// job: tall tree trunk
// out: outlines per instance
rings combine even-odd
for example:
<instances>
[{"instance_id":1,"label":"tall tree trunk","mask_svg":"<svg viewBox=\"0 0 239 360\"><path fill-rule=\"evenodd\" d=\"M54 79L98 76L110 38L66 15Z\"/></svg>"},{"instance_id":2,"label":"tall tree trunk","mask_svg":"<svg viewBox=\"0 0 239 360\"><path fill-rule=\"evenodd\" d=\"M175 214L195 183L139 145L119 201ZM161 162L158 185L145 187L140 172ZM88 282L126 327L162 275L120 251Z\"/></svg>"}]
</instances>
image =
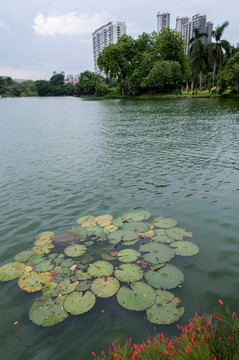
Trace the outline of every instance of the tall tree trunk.
<instances>
[{"instance_id":1,"label":"tall tree trunk","mask_svg":"<svg viewBox=\"0 0 239 360\"><path fill-rule=\"evenodd\" d=\"M186 82L186 93L188 93L189 86L188 79Z\"/></svg>"},{"instance_id":2,"label":"tall tree trunk","mask_svg":"<svg viewBox=\"0 0 239 360\"><path fill-rule=\"evenodd\" d=\"M200 70L200 93L202 90L202 74L203 76L202 70Z\"/></svg>"},{"instance_id":3,"label":"tall tree trunk","mask_svg":"<svg viewBox=\"0 0 239 360\"><path fill-rule=\"evenodd\" d=\"M213 88L215 84L215 80L216 68L216 58L214 59L213 72L213 82L212 86Z\"/></svg>"},{"instance_id":4,"label":"tall tree trunk","mask_svg":"<svg viewBox=\"0 0 239 360\"><path fill-rule=\"evenodd\" d=\"M194 80L192 80L191 85L191 92L193 92L194 86Z\"/></svg>"}]
</instances>

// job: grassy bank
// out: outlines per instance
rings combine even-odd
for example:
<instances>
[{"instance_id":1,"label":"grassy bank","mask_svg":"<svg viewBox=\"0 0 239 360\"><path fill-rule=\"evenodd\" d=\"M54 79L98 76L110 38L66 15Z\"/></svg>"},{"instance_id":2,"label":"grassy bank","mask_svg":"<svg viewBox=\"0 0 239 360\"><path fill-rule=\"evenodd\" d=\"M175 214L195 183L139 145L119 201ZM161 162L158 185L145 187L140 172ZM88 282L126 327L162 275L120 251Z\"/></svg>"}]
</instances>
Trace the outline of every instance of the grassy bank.
<instances>
[{"instance_id":1,"label":"grassy bank","mask_svg":"<svg viewBox=\"0 0 239 360\"><path fill-rule=\"evenodd\" d=\"M171 360L235 360L239 360L239 319L235 312L231 313L228 307L223 304L222 300L218 300L221 305L220 311L210 316L200 316L196 313L194 318L190 319L189 324L183 327L177 325L180 334L172 338L167 337L162 333L153 338L149 338L141 344L133 344L131 337L125 344L121 344L120 339L114 341L107 354L102 351L99 357L92 351L92 358L99 360L113 359L122 360L160 360L158 359Z\"/></svg>"}]
</instances>

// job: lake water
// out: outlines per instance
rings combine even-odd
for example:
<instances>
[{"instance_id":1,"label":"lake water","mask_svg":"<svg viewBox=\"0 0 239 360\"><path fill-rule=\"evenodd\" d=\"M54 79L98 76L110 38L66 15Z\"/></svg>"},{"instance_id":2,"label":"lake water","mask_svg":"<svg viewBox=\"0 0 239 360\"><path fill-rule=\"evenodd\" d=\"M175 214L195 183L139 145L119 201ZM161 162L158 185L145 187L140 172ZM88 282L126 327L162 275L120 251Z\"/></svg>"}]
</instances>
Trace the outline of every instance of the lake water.
<instances>
[{"instance_id":1,"label":"lake water","mask_svg":"<svg viewBox=\"0 0 239 360\"><path fill-rule=\"evenodd\" d=\"M143 209L150 211L154 217L159 216L172 217L178 221L178 225L193 232L193 240L200 248L200 253L193 257L178 257L174 262L185 274L183 286L173 291L181 300L186 310L179 323L184 325L194 313L211 313L218 309L218 298L229 304L232 311L239 311L238 295L239 291L239 101L235 99L209 99L149 101L87 100L67 98L34 98L0 99L0 266L11 261L16 254L31 247L36 235L48 229L60 235L74 225L77 218L89 214L111 214L117 217L130 210ZM155 326L146 320L143 312L131 312L120 307L115 298L98 299L94 308L84 315L69 317L60 324L47 328L35 326L28 318L28 310L38 294L28 294L18 288L17 281L0 282L0 352L1 360L38 360L92 359L91 352L105 351L118 334L122 341L132 336L134 342L143 341L145 337L162 331L171 336L178 332L175 324L168 326Z\"/></svg>"}]
</instances>

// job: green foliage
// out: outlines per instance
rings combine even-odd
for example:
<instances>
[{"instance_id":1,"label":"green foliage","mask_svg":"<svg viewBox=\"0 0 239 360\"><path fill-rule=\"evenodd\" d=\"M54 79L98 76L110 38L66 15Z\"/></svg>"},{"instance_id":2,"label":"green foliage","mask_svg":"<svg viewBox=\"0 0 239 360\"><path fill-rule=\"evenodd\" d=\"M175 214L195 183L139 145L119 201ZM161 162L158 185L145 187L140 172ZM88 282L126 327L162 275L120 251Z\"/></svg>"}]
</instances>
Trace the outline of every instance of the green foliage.
<instances>
[{"instance_id":1,"label":"green foliage","mask_svg":"<svg viewBox=\"0 0 239 360\"><path fill-rule=\"evenodd\" d=\"M153 288L147 284L146 284L142 282L135 282L131 284L130 283L130 288L125 286L122 286L119 290L117 294L117 300L121 306L129 310L138 311L142 311L152 306L155 302L156 298L156 294Z\"/></svg>"},{"instance_id":2,"label":"green foliage","mask_svg":"<svg viewBox=\"0 0 239 360\"><path fill-rule=\"evenodd\" d=\"M96 93L96 89L97 85L101 84L101 80L100 76L94 73L87 70L88 71L85 71L80 74L79 81L75 86L75 93L78 95L93 95Z\"/></svg>"},{"instance_id":3,"label":"green foliage","mask_svg":"<svg viewBox=\"0 0 239 360\"><path fill-rule=\"evenodd\" d=\"M104 84L100 83L102 84L97 84L96 87L96 95L100 97L102 97L108 94L109 93L109 89L108 85Z\"/></svg>"},{"instance_id":4,"label":"green foliage","mask_svg":"<svg viewBox=\"0 0 239 360\"><path fill-rule=\"evenodd\" d=\"M46 80L37 80L35 83L38 95L41 96L48 96L50 93L50 82Z\"/></svg>"},{"instance_id":5,"label":"green foliage","mask_svg":"<svg viewBox=\"0 0 239 360\"><path fill-rule=\"evenodd\" d=\"M149 74L145 80L145 81L144 85L154 89L160 92L171 91L179 87L179 86L182 82L182 76L181 67L179 63L174 61L162 61L160 60L155 63Z\"/></svg>"},{"instance_id":6,"label":"green foliage","mask_svg":"<svg viewBox=\"0 0 239 360\"><path fill-rule=\"evenodd\" d=\"M230 87L236 91L238 94L239 90L239 51L237 51L233 57L229 59L224 69L221 74L222 88L225 89L229 87Z\"/></svg>"}]
</instances>

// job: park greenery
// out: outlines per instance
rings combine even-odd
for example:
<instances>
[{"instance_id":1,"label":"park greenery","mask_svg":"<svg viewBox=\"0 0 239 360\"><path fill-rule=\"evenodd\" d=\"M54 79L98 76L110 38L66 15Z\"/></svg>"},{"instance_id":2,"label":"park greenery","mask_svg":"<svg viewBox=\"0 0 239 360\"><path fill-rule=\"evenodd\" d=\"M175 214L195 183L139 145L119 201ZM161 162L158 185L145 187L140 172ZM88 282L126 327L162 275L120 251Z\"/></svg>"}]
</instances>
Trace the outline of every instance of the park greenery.
<instances>
[{"instance_id":1,"label":"park greenery","mask_svg":"<svg viewBox=\"0 0 239 360\"><path fill-rule=\"evenodd\" d=\"M223 38L224 31L230 23L226 20L222 25L218 25L212 33L212 42L205 44L203 40L208 36L198 28L194 29L194 34L189 43L185 45L180 33L169 28L163 29L159 34L155 32L149 33L143 33L135 39L128 35L122 35L116 44L110 44L102 50L98 57L97 63L102 75L86 70L80 74L78 83L74 86L70 83L64 83L64 75L58 74L53 76L48 80L26 81L18 82L6 76L0 76L0 96L73 96L105 96L109 97L130 96L153 96L157 94L171 95L232 96L237 96L239 92L239 45L233 46ZM185 55L185 46L189 47L189 52Z\"/></svg>"}]
</instances>

